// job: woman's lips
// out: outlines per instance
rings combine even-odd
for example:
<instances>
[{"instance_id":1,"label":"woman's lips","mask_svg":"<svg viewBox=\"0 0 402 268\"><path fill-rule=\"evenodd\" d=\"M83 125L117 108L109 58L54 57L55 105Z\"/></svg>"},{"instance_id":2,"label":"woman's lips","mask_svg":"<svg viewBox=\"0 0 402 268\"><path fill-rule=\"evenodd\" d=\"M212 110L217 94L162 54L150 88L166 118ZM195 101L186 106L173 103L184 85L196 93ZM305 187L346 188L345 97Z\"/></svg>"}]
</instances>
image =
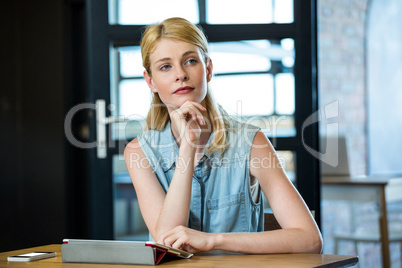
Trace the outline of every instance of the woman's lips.
<instances>
[{"instance_id":1,"label":"woman's lips","mask_svg":"<svg viewBox=\"0 0 402 268\"><path fill-rule=\"evenodd\" d=\"M177 89L174 93L175 94L186 94L194 90L194 88L190 87L181 87Z\"/></svg>"}]
</instances>

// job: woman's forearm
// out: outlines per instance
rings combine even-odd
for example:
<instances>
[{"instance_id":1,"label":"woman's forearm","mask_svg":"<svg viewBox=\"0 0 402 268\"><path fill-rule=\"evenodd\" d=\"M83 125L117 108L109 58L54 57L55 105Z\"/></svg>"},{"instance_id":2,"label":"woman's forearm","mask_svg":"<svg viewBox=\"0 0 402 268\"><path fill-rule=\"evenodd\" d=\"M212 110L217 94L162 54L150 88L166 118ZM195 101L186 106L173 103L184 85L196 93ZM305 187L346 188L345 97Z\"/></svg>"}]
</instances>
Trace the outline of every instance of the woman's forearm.
<instances>
[{"instance_id":1,"label":"woman's forearm","mask_svg":"<svg viewBox=\"0 0 402 268\"><path fill-rule=\"evenodd\" d=\"M214 249L217 249L242 253L264 254L271 253L320 253L322 248L322 238L319 232L311 232L300 229L282 229L268 232L248 233L236 233L214 234Z\"/></svg>"},{"instance_id":2,"label":"woman's forearm","mask_svg":"<svg viewBox=\"0 0 402 268\"><path fill-rule=\"evenodd\" d=\"M188 225L191 197L192 178L194 170L194 162L195 148L181 146L178 158L172 180L165 198L164 203L159 216L156 227L156 237L153 238L157 240L161 234L172 229L177 226L181 225L186 226Z\"/></svg>"}]
</instances>

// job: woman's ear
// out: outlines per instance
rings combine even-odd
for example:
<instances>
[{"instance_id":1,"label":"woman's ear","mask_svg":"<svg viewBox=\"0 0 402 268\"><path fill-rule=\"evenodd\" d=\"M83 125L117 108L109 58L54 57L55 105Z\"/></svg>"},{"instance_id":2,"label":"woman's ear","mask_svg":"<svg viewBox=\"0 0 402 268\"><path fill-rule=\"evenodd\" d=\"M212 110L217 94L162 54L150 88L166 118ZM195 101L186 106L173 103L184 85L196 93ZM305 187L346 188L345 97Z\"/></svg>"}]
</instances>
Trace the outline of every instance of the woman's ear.
<instances>
[{"instance_id":1,"label":"woman's ear","mask_svg":"<svg viewBox=\"0 0 402 268\"><path fill-rule=\"evenodd\" d=\"M207 80L207 82L210 82L212 78L213 68L212 60L209 58L208 58L206 66Z\"/></svg>"},{"instance_id":2,"label":"woman's ear","mask_svg":"<svg viewBox=\"0 0 402 268\"><path fill-rule=\"evenodd\" d=\"M153 82L153 80L151 76L150 76L146 70L145 70L143 74L144 76L144 78L149 87L153 93L157 93L158 91Z\"/></svg>"}]
</instances>

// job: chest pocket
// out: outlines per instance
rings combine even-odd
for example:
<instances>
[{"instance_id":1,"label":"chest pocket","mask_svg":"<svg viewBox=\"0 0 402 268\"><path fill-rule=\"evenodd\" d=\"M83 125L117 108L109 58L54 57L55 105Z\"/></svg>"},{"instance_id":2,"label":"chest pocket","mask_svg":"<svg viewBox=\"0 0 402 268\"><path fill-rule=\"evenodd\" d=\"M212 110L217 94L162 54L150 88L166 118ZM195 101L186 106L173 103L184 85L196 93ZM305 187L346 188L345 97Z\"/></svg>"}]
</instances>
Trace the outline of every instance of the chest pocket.
<instances>
[{"instance_id":1,"label":"chest pocket","mask_svg":"<svg viewBox=\"0 0 402 268\"><path fill-rule=\"evenodd\" d=\"M239 192L241 193L225 196L223 196L216 199L211 199L207 201L207 206L209 214L209 225L208 232L220 233L233 232L245 232L247 228L246 224L246 220L245 197L244 192Z\"/></svg>"}]
</instances>

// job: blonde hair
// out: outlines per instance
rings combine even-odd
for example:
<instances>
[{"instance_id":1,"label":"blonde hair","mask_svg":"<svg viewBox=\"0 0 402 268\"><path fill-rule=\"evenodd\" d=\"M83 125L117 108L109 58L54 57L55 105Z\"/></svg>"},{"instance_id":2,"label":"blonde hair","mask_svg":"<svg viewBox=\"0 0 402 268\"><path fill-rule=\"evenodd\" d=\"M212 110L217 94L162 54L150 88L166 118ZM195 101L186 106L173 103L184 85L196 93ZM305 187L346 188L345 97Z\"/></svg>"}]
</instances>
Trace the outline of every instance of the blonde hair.
<instances>
[{"instance_id":1,"label":"blonde hair","mask_svg":"<svg viewBox=\"0 0 402 268\"><path fill-rule=\"evenodd\" d=\"M203 32L197 27L185 19L181 18L169 18L160 23L149 25L143 34L141 42L141 50L143 65L148 74L152 77L150 62L150 56L155 50L156 45L159 40L163 38L170 38L186 42L195 45L200 49L207 65L209 57L208 52L208 42ZM217 104L212 96L209 85L208 84L207 93L204 100L208 115L211 121L212 129L214 132L214 138L207 146L207 152L211 154L218 150L220 156L228 148L226 143L227 137L226 129L229 128L229 123L225 119L228 115L221 106ZM170 119L168 111L157 93L153 93L151 108L147 116L145 130L155 129L160 131L163 130Z\"/></svg>"}]
</instances>

